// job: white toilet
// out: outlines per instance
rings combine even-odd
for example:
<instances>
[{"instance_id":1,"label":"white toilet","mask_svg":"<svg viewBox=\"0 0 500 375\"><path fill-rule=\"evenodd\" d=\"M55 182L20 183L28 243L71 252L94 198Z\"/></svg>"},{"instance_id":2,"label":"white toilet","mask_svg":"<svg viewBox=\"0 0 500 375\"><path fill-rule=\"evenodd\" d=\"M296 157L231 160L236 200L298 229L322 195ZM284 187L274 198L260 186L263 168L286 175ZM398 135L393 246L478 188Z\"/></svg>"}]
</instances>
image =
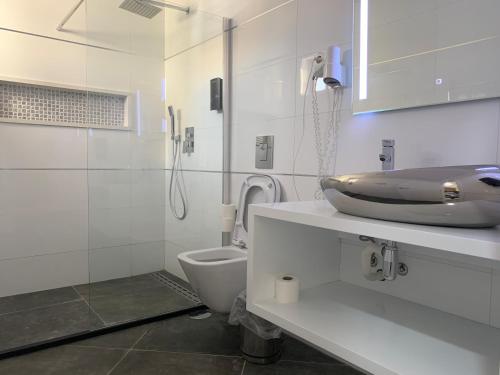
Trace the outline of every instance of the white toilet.
<instances>
[{"instance_id":1,"label":"white toilet","mask_svg":"<svg viewBox=\"0 0 500 375\"><path fill-rule=\"evenodd\" d=\"M246 268L247 258L246 247L248 236L247 230L248 204L280 202L281 192L279 181L268 175L253 175L248 177L242 185L232 241L233 246L208 249L185 252L178 255L179 261L189 281L203 303L211 309L218 312L229 312L236 297L242 290L246 289Z\"/></svg>"}]
</instances>

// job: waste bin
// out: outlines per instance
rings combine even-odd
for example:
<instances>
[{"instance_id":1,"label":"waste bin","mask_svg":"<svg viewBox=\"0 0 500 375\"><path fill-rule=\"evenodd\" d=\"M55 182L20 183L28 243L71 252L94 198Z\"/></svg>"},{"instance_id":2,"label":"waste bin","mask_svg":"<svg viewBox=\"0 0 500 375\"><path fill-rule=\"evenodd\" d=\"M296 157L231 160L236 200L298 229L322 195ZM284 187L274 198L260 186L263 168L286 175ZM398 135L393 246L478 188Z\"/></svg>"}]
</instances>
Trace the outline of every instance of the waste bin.
<instances>
[{"instance_id":1,"label":"waste bin","mask_svg":"<svg viewBox=\"0 0 500 375\"><path fill-rule=\"evenodd\" d=\"M240 325L240 331L241 335L240 348L245 359L251 363L262 364L268 364L273 363L279 360L281 356L282 342L282 329L279 327L251 313L246 310L246 290L238 295L233 304L229 318L229 323L233 325Z\"/></svg>"}]
</instances>

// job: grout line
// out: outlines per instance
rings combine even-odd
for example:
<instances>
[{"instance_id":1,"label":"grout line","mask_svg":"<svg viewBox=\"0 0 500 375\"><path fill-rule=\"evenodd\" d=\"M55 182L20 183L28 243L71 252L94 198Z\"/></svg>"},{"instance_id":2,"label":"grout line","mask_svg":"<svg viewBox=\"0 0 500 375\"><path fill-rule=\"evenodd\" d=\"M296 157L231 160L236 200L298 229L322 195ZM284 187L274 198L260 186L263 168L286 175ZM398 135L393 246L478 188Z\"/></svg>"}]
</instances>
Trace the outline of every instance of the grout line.
<instances>
[{"instance_id":1,"label":"grout line","mask_svg":"<svg viewBox=\"0 0 500 375\"><path fill-rule=\"evenodd\" d=\"M139 171L146 172L158 172L171 171L171 168L144 169L116 168L104 168L100 169L96 168L92 169L84 168L0 168L0 172L15 171L74 171L91 172L100 171L104 172L123 171L135 172ZM218 174L256 174L261 173L258 171L241 171L233 170L235 171L213 170L191 169L183 169L183 172L215 173ZM292 174L294 173L276 172L267 173L267 174L279 176L290 176L294 175L300 177L318 177L313 174L300 173Z\"/></svg>"},{"instance_id":2,"label":"grout line","mask_svg":"<svg viewBox=\"0 0 500 375\"><path fill-rule=\"evenodd\" d=\"M242 356L238 355L234 355L214 354L202 352L198 352L178 351L160 350L154 349L148 349L134 348L133 351L140 352L162 353L177 354L189 355L204 356L212 357L229 358L234 358L232 359L238 358L242 359Z\"/></svg>"},{"instance_id":3,"label":"grout line","mask_svg":"<svg viewBox=\"0 0 500 375\"><path fill-rule=\"evenodd\" d=\"M244 21L239 24L236 24L233 28L233 29L247 24L252 22L260 18L261 17L273 12L297 0L289 0L276 6L263 12Z\"/></svg>"},{"instance_id":4,"label":"grout line","mask_svg":"<svg viewBox=\"0 0 500 375\"><path fill-rule=\"evenodd\" d=\"M77 287L73 286L72 287L75 291L83 300L87 305L92 312L94 313L104 326L107 326L106 322L104 320L93 308L86 299L86 298L83 297L76 288ZM90 297L90 289L89 290L89 299ZM90 284L88 284L89 286L90 287Z\"/></svg>"},{"instance_id":5,"label":"grout line","mask_svg":"<svg viewBox=\"0 0 500 375\"><path fill-rule=\"evenodd\" d=\"M134 348L142 339L149 331L149 329L147 329L134 343L125 353L112 368L108 371L107 375L111 375L115 369L119 366L119 364L123 362L123 361Z\"/></svg>"},{"instance_id":6,"label":"grout line","mask_svg":"<svg viewBox=\"0 0 500 375\"><path fill-rule=\"evenodd\" d=\"M164 62L166 62L174 58L191 50L204 44L217 38L218 37L222 36L225 31L223 29L221 32L207 39L189 47L179 51L169 56L164 58Z\"/></svg>"},{"instance_id":7,"label":"grout line","mask_svg":"<svg viewBox=\"0 0 500 375\"><path fill-rule=\"evenodd\" d=\"M80 298L79 299L75 299L67 301L40 306L35 307L21 310L17 310L5 313L0 314L0 318L7 315L19 313L24 312L29 312L60 305L82 301L83 299L79 294ZM36 293L38 292L33 292Z\"/></svg>"},{"instance_id":8,"label":"grout line","mask_svg":"<svg viewBox=\"0 0 500 375\"><path fill-rule=\"evenodd\" d=\"M240 375L243 375L244 373L247 361L245 360L242 367L242 371L241 371Z\"/></svg>"}]
</instances>

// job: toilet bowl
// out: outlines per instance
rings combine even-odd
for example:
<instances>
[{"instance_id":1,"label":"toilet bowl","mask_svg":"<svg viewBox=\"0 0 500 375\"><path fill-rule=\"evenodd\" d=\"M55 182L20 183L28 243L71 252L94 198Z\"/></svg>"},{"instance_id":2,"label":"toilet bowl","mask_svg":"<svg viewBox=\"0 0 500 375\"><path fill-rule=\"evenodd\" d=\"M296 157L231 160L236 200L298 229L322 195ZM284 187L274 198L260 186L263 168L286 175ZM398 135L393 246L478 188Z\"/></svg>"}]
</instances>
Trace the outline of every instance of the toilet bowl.
<instances>
[{"instance_id":1,"label":"toilet bowl","mask_svg":"<svg viewBox=\"0 0 500 375\"><path fill-rule=\"evenodd\" d=\"M246 267L247 257L246 248L248 237L247 229L248 209L248 204L280 202L281 193L280 184L275 178L265 175L252 175L245 180L240 191L239 203L232 240L233 246L190 251L179 254L178 259L182 268L193 288L203 303L211 309L218 312L229 312L237 295L246 288Z\"/></svg>"}]
</instances>

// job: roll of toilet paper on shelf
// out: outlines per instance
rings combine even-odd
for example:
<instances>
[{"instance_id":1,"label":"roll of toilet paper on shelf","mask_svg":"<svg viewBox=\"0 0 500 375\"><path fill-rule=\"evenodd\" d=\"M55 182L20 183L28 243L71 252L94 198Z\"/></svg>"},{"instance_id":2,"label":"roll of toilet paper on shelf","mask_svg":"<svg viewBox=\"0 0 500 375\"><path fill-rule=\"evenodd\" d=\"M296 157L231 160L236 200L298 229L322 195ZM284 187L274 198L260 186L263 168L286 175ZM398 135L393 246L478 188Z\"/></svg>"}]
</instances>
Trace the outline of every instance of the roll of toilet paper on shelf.
<instances>
[{"instance_id":1,"label":"roll of toilet paper on shelf","mask_svg":"<svg viewBox=\"0 0 500 375\"><path fill-rule=\"evenodd\" d=\"M361 253L361 265L363 274L366 279L372 281L383 280L382 266L383 264L382 247L374 243L370 243ZM372 262L372 258L376 260L375 262Z\"/></svg>"},{"instance_id":2,"label":"roll of toilet paper on shelf","mask_svg":"<svg viewBox=\"0 0 500 375\"><path fill-rule=\"evenodd\" d=\"M222 232L232 232L234 228L235 219L236 215L236 208L234 204L223 204L221 208L221 218Z\"/></svg>"},{"instance_id":3,"label":"roll of toilet paper on shelf","mask_svg":"<svg viewBox=\"0 0 500 375\"><path fill-rule=\"evenodd\" d=\"M285 275L275 280L275 298L278 303L284 303L282 304L291 303L297 303L299 296L299 280L293 276L289 275Z\"/></svg>"}]
</instances>

